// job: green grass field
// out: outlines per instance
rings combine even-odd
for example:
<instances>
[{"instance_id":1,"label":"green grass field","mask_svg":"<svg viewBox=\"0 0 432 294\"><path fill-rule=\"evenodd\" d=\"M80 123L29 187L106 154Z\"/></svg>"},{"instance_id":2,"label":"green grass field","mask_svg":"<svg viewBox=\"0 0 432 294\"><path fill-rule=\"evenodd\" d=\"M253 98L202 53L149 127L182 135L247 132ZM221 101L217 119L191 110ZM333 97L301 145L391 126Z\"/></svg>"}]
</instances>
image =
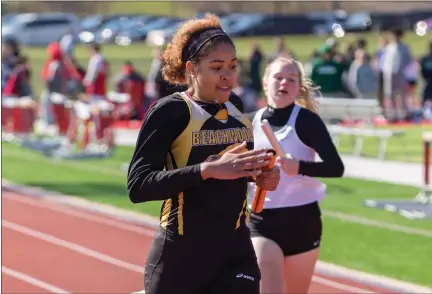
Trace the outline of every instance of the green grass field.
<instances>
[{"instance_id":1,"label":"green grass field","mask_svg":"<svg viewBox=\"0 0 432 294\"><path fill-rule=\"evenodd\" d=\"M323 201L324 227L325 232L322 249L322 260L365 271L401 279L428 286L432 285L427 269L429 265L428 258L430 254L431 237L403 233L346 221L331 217L327 212L338 212L381 222L385 224L392 224L432 231L432 220L412 221L392 213L364 207L363 200L370 198L412 198L418 193L417 188L346 178L342 180L338 179L324 180L328 189L328 197ZM25 150L14 145L3 143L2 148L3 178L14 182L32 186L36 186L102 203L109 204L158 217L160 209L161 202L153 202L142 204L132 204L127 197L126 188L126 172L121 169L121 165L129 162L132 152L132 147L119 147L112 158L102 160L78 161L62 161L50 159L30 150Z\"/></svg>"},{"instance_id":2,"label":"green grass field","mask_svg":"<svg viewBox=\"0 0 432 294\"><path fill-rule=\"evenodd\" d=\"M423 162L423 148L422 133L428 131L428 132L432 131L432 125L415 125L413 126L398 126L384 127L387 129L403 130L406 134L402 137L394 137L389 139L386 156L385 160L391 160L413 162ZM372 138L365 138L363 152L362 156L373 158L377 158L379 147L379 140ZM354 138L350 136L341 136L338 148L339 152L343 154L353 154Z\"/></svg>"},{"instance_id":3,"label":"green grass field","mask_svg":"<svg viewBox=\"0 0 432 294\"><path fill-rule=\"evenodd\" d=\"M109 44L103 46L102 52L110 63L112 79L119 71L124 61L129 60L135 64L138 70L147 76L152 58L152 52L153 48L148 46L144 43L140 43L125 47ZM326 38L321 36L314 36L285 36L285 43L301 61L306 61L311 55L314 50L321 46ZM253 44L258 44L267 57L273 54L276 48L275 42L273 38L240 38L235 40L238 57L246 62L252 50ZM32 83L37 97L42 90L43 84L39 74L46 59L46 48L37 48L29 47L23 49L23 53L30 58L30 62L33 73ZM340 48L343 53L350 42L354 41L359 36L365 37L369 45L369 52L373 53L377 49L378 33L364 33L362 34L348 34L343 38L340 39ZM415 56L420 56L426 53L428 44L428 38L418 36L413 33L407 33L405 40L411 47ZM87 66L87 62L89 57L89 52L85 46L81 45L76 48L75 54L78 60L83 66Z\"/></svg>"}]
</instances>

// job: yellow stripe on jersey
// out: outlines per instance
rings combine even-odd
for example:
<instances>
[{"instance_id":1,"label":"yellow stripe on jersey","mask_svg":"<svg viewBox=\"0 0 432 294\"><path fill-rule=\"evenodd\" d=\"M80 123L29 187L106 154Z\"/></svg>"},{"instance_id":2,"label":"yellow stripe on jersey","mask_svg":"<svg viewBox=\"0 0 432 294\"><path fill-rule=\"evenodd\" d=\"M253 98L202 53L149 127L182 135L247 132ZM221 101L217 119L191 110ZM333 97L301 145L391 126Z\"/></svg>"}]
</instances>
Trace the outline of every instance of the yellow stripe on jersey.
<instances>
[{"instance_id":1,"label":"yellow stripe on jersey","mask_svg":"<svg viewBox=\"0 0 432 294\"><path fill-rule=\"evenodd\" d=\"M180 192L178 198L178 231L179 235L184 235L184 229L183 214L184 196L183 192Z\"/></svg>"},{"instance_id":2,"label":"yellow stripe on jersey","mask_svg":"<svg viewBox=\"0 0 432 294\"><path fill-rule=\"evenodd\" d=\"M243 203L243 205L241 211L240 211L238 219L236 224L236 228L237 230L240 226L241 218L243 215L244 213L245 215L245 207L246 209L247 200L245 199Z\"/></svg>"},{"instance_id":3,"label":"yellow stripe on jersey","mask_svg":"<svg viewBox=\"0 0 432 294\"><path fill-rule=\"evenodd\" d=\"M163 209L162 209L160 222L161 226L162 227L166 229L168 225L169 215L171 214L172 206L172 199L167 199L169 200L165 200L163 204Z\"/></svg>"}]
</instances>

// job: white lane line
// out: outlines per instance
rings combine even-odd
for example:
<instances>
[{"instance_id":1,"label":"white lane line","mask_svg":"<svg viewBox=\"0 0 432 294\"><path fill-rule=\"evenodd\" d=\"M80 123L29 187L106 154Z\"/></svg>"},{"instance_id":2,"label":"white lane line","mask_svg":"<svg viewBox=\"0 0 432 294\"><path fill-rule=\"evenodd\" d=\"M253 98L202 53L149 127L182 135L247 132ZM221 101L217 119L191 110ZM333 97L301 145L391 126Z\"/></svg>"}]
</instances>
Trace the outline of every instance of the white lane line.
<instances>
[{"instance_id":1,"label":"white lane line","mask_svg":"<svg viewBox=\"0 0 432 294\"><path fill-rule=\"evenodd\" d=\"M80 205L72 205L80 209L87 209L94 206L98 208L97 212L103 212L109 216L120 221L112 221L89 214L89 220L99 221L108 225L110 225L139 233L139 229L143 229L142 234L154 236L155 229L146 229L125 223L123 221L131 219L141 224L146 225L155 226L156 220L149 224L149 218L123 211L116 208L84 201L81 199L76 198ZM407 287L408 283L391 279L385 277L368 274L368 278L359 278L359 274L366 275L366 273L356 271L355 273L351 273L352 269L348 274L346 268L334 269L335 265L328 264L318 260L318 265L321 265L320 272L326 273L328 271L327 267L331 266L331 272L336 272L338 275L347 279L380 287L408 293L432 293L431 288L426 288L411 284ZM43 198L43 200L37 199L36 202L52 203L55 208L57 204L56 201L60 198L65 198L76 199L74 197L57 195L60 197L47 197L47 199ZM4 193L2 196L12 200L22 199L20 197L6 196ZM12 189L11 193L22 193L21 186L18 190ZM77 217L81 217L80 213L73 211L71 215L76 215ZM41 191L37 192L32 191L31 195L40 195ZM111 208L113 211L109 213L104 209ZM392 287L392 285L396 283L402 284L401 285ZM63 209L58 209L58 211L63 211ZM338 219L341 215L336 215ZM334 215L329 215L330 217L334 217ZM59 204L63 204L61 200ZM75 204L75 200L72 203Z\"/></svg>"},{"instance_id":2,"label":"white lane line","mask_svg":"<svg viewBox=\"0 0 432 294\"><path fill-rule=\"evenodd\" d=\"M39 239L58 246L66 248L73 251L119 267L142 274L144 273L143 266L140 266L123 261L77 244L69 242L41 232L19 225L15 223L3 220L1 225L4 227L29 236ZM315 282L320 283L333 288L354 293L374 293L361 288L354 287L319 277L314 276L313 279Z\"/></svg>"},{"instance_id":3,"label":"white lane line","mask_svg":"<svg viewBox=\"0 0 432 294\"><path fill-rule=\"evenodd\" d=\"M153 237L156 231L154 230L147 229L122 222L98 216L68 208L57 205L39 200L35 200L27 197L14 197L3 193L2 198L4 198L16 202L33 206L47 209L58 212L63 213L67 215L93 222L106 225L124 230L133 232Z\"/></svg>"},{"instance_id":4,"label":"white lane line","mask_svg":"<svg viewBox=\"0 0 432 294\"><path fill-rule=\"evenodd\" d=\"M129 263L104 254L99 252L71 242L66 241L62 239L40 232L39 231L22 226L15 223L3 220L2 223L2 227L21 233L25 235L33 237L55 245L61 247L66 248L70 250L93 258L106 263L125 269L138 273L143 274L144 272L143 266L140 266Z\"/></svg>"},{"instance_id":5,"label":"white lane line","mask_svg":"<svg viewBox=\"0 0 432 294\"><path fill-rule=\"evenodd\" d=\"M400 232L402 233L422 236L432 238L432 230L428 230L422 229L406 226L388 223L387 222L370 219L361 216L353 215L336 211L327 210L323 209L322 212L324 216L342 220L345 221L358 224L385 229L396 232Z\"/></svg>"},{"instance_id":6,"label":"white lane line","mask_svg":"<svg viewBox=\"0 0 432 294\"><path fill-rule=\"evenodd\" d=\"M49 284L40 280L23 273L17 271L7 267L3 266L2 267L2 273L29 284L52 293L61 294L59 293L68 294L71 292L65 290Z\"/></svg>"},{"instance_id":7,"label":"white lane line","mask_svg":"<svg viewBox=\"0 0 432 294\"><path fill-rule=\"evenodd\" d=\"M346 291L352 293L363 293L374 294L377 292L372 292L361 288L355 287L345 284L337 282L323 278L315 276L312 277L313 281L317 283L325 285L339 290Z\"/></svg>"}]
</instances>

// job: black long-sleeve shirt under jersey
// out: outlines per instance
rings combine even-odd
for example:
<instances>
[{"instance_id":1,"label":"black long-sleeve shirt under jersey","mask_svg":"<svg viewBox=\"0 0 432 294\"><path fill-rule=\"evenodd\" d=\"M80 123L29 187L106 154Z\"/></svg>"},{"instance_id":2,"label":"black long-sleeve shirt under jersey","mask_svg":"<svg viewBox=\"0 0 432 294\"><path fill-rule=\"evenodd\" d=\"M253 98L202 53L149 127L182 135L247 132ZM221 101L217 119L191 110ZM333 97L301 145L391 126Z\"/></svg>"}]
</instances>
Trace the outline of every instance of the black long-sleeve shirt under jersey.
<instances>
[{"instance_id":1,"label":"black long-sleeve shirt under jersey","mask_svg":"<svg viewBox=\"0 0 432 294\"><path fill-rule=\"evenodd\" d=\"M296 122L295 129L300 140L309 147L315 150L322 160L322 162L312 162L300 161L299 166L299 174L312 177L341 177L344 172L344 165L333 143L330 135L324 123L318 115L307 109L302 108L299 112ZM262 116L262 120L267 119L273 130L276 131L284 127L288 121L294 107L294 104L284 108L276 109L271 107L267 107ZM247 114L248 118L252 121L256 112Z\"/></svg>"}]
</instances>

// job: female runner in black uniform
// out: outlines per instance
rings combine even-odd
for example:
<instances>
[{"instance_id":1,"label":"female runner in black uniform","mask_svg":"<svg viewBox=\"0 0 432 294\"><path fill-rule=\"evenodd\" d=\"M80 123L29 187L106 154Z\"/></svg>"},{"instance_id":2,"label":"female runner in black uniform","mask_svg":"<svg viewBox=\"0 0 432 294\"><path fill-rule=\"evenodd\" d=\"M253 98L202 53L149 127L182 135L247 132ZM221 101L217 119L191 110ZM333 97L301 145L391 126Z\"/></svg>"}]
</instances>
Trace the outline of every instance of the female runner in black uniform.
<instances>
[{"instance_id":1,"label":"female runner in black uniform","mask_svg":"<svg viewBox=\"0 0 432 294\"><path fill-rule=\"evenodd\" d=\"M267 66L263 80L268 103L267 107L249 115L253 125L255 148L259 149L271 146L260 126L261 120L268 119L277 139L287 153L291 154L294 159L281 159L277 161L282 170L280 183L275 191L267 192L263 211L257 214L251 213L248 223L250 229L262 276L261 293L307 293L318 256L322 230L321 215L318 203L325 196L325 186L315 177L342 177L344 170L344 166L324 123L316 113L317 109L316 103L311 97L311 86L304 78L302 64L290 58L278 58ZM253 196L256 187L252 182L249 197ZM322 162L315 162L316 152L320 157Z\"/></svg>"},{"instance_id":2,"label":"female runner in black uniform","mask_svg":"<svg viewBox=\"0 0 432 294\"><path fill-rule=\"evenodd\" d=\"M145 292L152 294L189 294L212 293L237 294L242 293L259 294L260 273L250 237L250 232L245 223L247 215L247 180L255 176L257 185L267 190L275 190L279 180L279 173L277 167L268 173L259 171L270 162L266 150L247 151L253 149L253 136L250 122L242 112L243 106L239 98L231 95L231 90L237 79L237 62L234 44L221 28L218 17L209 15L202 19L188 21L180 28L163 54L163 74L165 79L173 84L189 84L187 92L177 93L160 99L149 110L142 125L128 173L128 191L131 201L135 203L158 200L163 200L160 218L160 227L155 236L146 261L144 278Z\"/></svg>"}]
</instances>

